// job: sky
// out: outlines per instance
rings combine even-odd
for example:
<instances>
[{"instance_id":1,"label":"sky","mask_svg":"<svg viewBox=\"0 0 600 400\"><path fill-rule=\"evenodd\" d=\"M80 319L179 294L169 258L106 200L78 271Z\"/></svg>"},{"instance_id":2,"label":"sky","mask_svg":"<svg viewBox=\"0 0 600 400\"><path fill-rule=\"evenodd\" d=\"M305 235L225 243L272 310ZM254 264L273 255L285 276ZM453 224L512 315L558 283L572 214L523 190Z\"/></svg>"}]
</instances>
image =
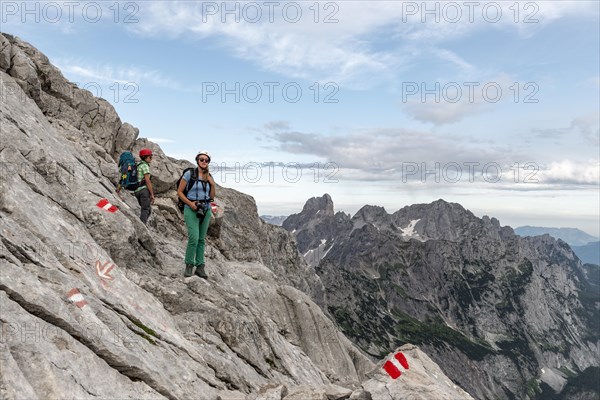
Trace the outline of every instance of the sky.
<instances>
[{"instance_id":1,"label":"sky","mask_svg":"<svg viewBox=\"0 0 600 400\"><path fill-rule=\"evenodd\" d=\"M39 2L1 1L1 31L20 37L42 51L67 79L111 102L122 120L140 129L140 135L157 143L168 156L191 160L199 150L208 150L212 156L211 171L217 183L254 196L260 214L285 215L299 212L308 198L330 193L336 210L353 214L365 204L383 206L389 214L407 205L443 200L459 203L478 216L489 215L512 227L526 225L578 228L600 237L600 31L600 2L591 1L310 1L207 2L185 1L43 1Z\"/></svg>"}]
</instances>

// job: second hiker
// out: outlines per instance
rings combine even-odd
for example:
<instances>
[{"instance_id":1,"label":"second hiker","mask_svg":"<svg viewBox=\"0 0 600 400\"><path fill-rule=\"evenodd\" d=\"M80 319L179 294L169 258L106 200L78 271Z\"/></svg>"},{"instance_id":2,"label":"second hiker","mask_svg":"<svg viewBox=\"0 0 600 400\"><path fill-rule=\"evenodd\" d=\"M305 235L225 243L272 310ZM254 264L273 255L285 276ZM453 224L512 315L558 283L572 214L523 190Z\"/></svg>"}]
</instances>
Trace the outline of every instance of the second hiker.
<instances>
[{"instance_id":1,"label":"second hiker","mask_svg":"<svg viewBox=\"0 0 600 400\"><path fill-rule=\"evenodd\" d=\"M139 156L142 161L137 165L138 179L140 185L134 192L135 195L141 208L140 219L145 225L151 213L151 206L154 202L154 193L152 184L150 178L150 170L149 163L152 161L153 155L151 150L145 148L139 151Z\"/></svg>"},{"instance_id":2,"label":"second hiker","mask_svg":"<svg viewBox=\"0 0 600 400\"><path fill-rule=\"evenodd\" d=\"M189 278L194 272L194 267L196 267L195 274L200 277L207 278L204 258L205 240L212 213L210 204L213 200L215 196L215 184L213 179L209 172L210 155L205 151L201 151L196 156L195 160L197 164L197 168L187 170L184 174L177 189L178 196L184 203L184 219L187 227L188 237L185 258L185 269L184 276ZM189 183L193 182L186 194L183 193Z\"/></svg>"}]
</instances>

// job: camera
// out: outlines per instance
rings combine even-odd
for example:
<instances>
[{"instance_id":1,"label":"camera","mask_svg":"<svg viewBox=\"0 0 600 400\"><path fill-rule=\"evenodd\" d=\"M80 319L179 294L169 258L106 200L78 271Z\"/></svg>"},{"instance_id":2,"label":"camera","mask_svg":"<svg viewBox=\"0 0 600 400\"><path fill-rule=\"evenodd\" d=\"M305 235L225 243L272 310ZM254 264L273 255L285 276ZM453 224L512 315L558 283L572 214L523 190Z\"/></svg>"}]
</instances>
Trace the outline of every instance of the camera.
<instances>
[{"instance_id":1,"label":"camera","mask_svg":"<svg viewBox=\"0 0 600 400\"><path fill-rule=\"evenodd\" d=\"M196 202L196 208L197 206L196 214L197 218L201 219L204 218L205 214L204 206L203 202Z\"/></svg>"}]
</instances>

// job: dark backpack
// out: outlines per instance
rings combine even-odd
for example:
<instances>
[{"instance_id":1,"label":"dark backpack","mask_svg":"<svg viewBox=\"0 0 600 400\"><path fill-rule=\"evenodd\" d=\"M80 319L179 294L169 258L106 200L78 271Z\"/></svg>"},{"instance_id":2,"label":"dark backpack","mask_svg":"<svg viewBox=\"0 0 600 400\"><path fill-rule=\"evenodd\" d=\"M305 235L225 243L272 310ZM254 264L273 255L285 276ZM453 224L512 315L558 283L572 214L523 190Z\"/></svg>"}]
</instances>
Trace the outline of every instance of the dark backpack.
<instances>
[{"instance_id":1,"label":"dark backpack","mask_svg":"<svg viewBox=\"0 0 600 400\"><path fill-rule=\"evenodd\" d=\"M186 196L189 191L193 186L198 177L197 168L191 167L185 169L177 181L176 186L176 190L177 190L182 179L183 179L184 174L191 170L191 176L184 189L182 193ZM182 213L184 210L185 204L182 199L178 197L177 206Z\"/></svg>"},{"instance_id":2,"label":"dark backpack","mask_svg":"<svg viewBox=\"0 0 600 400\"><path fill-rule=\"evenodd\" d=\"M133 155L130 151L126 151L120 154L118 166L119 168L119 187L124 189L133 191L144 185L144 181L138 181L138 166Z\"/></svg>"},{"instance_id":3,"label":"dark backpack","mask_svg":"<svg viewBox=\"0 0 600 400\"><path fill-rule=\"evenodd\" d=\"M187 181L186 186L183 191L183 193L187 198L187 194L194 184L198 179L198 173L197 168L189 167L184 170L180 177L177 181L176 186L176 191L178 188L180 183L187 171L191 171L191 175L189 181ZM177 206L182 213L184 210L185 204L182 199L178 197Z\"/></svg>"}]
</instances>

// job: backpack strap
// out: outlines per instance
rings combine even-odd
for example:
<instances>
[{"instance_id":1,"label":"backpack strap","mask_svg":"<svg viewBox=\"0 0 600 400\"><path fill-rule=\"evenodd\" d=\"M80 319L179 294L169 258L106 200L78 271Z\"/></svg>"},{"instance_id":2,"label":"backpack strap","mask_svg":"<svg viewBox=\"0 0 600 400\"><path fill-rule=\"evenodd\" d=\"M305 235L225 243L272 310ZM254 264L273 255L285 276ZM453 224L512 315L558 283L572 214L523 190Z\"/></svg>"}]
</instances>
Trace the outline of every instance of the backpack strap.
<instances>
[{"instance_id":1,"label":"backpack strap","mask_svg":"<svg viewBox=\"0 0 600 400\"><path fill-rule=\"evenodd\" d=\"M211 185L207 178L207 180L206 181L200 180L203 190L205 194L205 200L208 200L209 198ZM209 174L208 172L209 177L213 177L212 176L209 171Z\"/></svg>"},{"instance_id":2,"label":"backpack strap","mask_svg":"<svg viewBox=\"0 0 600 400\"><path fill-rule=\"evenodd\" d=\"M138 188L145 186L147 186L146 185L144 177L143 175L141 179L137 181L138 183ZM135 163L136 171L139 169L140 165L144 164L149 165L146 161L142 160L140 161ZM136 173L139 175L139 172ZM136 178L137 180L137 175Z\"/></svg>"},{"instance_id":3,"label":"backpack strap","mask_svg":"<svg viewBox=\"0 0 600 400\"><path fill-rule=\"evenodd\" d=\"M203 190L205 193L205 198L207 193L208 195L210 188L210 183L207 181L200 180L200 181L202 185ZM209 188L207 191L207 187Z\"/></svg>"},{"instance_id":4,"label":"backpack strap","mask_svg":"<svg viewBox=\"0 0 600 400\"><path fill-rule=\"evenodd\" d=\"M193 186L196 180L197 181L198 179L197 168L193 168L190 174L190 178L186 185L186 197L187 195Z\"/></svg>"}]
</instances>

